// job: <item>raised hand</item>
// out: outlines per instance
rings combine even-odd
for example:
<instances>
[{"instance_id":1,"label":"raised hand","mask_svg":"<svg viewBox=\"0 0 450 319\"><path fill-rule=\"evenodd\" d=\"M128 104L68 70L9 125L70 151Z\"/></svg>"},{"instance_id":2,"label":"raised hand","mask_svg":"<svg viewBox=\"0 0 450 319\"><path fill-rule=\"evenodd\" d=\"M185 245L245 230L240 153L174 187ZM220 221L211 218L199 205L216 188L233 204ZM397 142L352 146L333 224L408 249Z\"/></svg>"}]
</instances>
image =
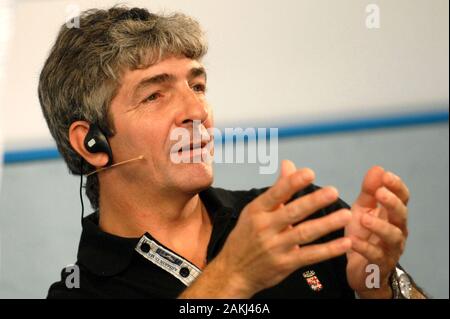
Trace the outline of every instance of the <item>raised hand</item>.
<instances>
[{"instance_id":1,"label":"raised hand","mask_svg":"<svg viewBox=\"0 0 450 319\"><path fill-rule=\"evenodd\" d=\"M389 277L399 260L404 250L408 233L407 226L407 218L408 212L407 205L409 198L409 190L400 178L377 165L369 170L363 181L360 194L352 207L352 220L345 229L345 236L352 239L352 248L347 254L348 263L347 268L347 275L349 284L358 294L362 298L390 298L392 294L389 284ZM366 286L366 279L368 275L365 268L370 264L374 264L379 267L380 281L378 290Z\"/></svg>"},{"instance_id":2,"label":"raised hand","mask_svg":"<svg viewBox=\"0 0 450 319\"><path fill-rule=\"evenodd\" d=\"M326 187L296 199L286 204L297 191L305 188L314 181L314 172L307 168L296 170L294 164L288 161L283 161L281 173L279 178L274 185L247 205L243 210L236 226L230 234L221 252L210 265L214 269L221 272L222 284L222 292L227 291L226 297L249 297L263 289L276 285L298 268L332 258L345 253L351 246L351 241L347 238L340 238L327 243L304 246L323 236L346 226L351 221L351 212L347 209L343 209L324 217L308 221L304 221L308 216L321 209L328 206L338 199L338 191L332 187ZM226 289L230 285L234 285L232 289Z\"/></svg>"}]
</instances>

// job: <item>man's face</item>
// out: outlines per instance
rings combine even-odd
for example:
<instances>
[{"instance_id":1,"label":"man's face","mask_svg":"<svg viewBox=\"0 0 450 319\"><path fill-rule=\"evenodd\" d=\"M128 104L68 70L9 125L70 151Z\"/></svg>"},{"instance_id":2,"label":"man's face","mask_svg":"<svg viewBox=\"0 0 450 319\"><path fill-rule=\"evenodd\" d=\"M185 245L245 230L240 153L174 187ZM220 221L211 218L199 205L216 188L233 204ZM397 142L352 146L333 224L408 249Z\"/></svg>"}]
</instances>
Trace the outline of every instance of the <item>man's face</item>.
<instances>
[{"instance_id":1,"label":"man's face","mask_svg":"<svg viewBox=\"0 0 450 319\"><path fill-rule=\"evenodd\" d=\"M182 57L170 57L146 69L129 71L123 75L120 89L111 104L110 113L114 122L116 133L110 140L115 163L144 155L144 160L127 164L116 170L117 174L128 182L166 192L181 191L187 193L195 193L211 185L213 178L212 167L210 163L202 162L193 163L193 158L199 151L207 152L205 147L187 153L191 163L176 163L171 159L175 144L181 144L171 136L171 131L183 129L190 134L190 143L196 129L207 136L206 129L213 127L212 111L205 98L206 80L206 74L204 69L198 61ZM197 127L193 126L194 121L201 124Z\"/></svg>"}]
</instances>

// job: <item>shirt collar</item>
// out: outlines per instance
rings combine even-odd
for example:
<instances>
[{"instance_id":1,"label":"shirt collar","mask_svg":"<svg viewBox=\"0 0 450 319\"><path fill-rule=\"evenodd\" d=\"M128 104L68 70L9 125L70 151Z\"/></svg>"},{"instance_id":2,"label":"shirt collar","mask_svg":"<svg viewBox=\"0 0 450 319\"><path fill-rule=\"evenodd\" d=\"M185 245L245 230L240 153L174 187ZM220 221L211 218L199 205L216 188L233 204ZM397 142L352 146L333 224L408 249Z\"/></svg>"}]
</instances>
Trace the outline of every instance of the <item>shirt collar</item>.
<instances>
[{"instance_id":1,"label":"shirt collar","mask_svg":"<svg viewBox=\"0 0 450 319\"><path fill-rule=\"evenodd\" d=\"M135 248L138 244L141 238L126 238L113 235L102 231L99 227L99 213L95 212L83 219L83 227L77 256L79 264L85 267L94 274L100 276L113 276L123 271L128 267L135 252ZM214 244L224 232L216 232L223 227L225 221L238 218L243 205L241 201L237 199L234 193L223 189L210 187L199 194L213 221L213 235L212 233L210 244Z\"/></svg>"},{"instance_id":2,"label":"shirt collar","mask_svg":"<svg viewBox=\"0 0 450 319\"><path fill-rule=\"evenodd\" d=\"M102 231L98 225L99 217L99 213L96 212L83 219L83 227L77 256L79 263L93 273L100 276L111 276L119 273L125 269L130 263L134 248L139 241L139 238L126 238L113 235Z\"/></svg>"}]
</instances>

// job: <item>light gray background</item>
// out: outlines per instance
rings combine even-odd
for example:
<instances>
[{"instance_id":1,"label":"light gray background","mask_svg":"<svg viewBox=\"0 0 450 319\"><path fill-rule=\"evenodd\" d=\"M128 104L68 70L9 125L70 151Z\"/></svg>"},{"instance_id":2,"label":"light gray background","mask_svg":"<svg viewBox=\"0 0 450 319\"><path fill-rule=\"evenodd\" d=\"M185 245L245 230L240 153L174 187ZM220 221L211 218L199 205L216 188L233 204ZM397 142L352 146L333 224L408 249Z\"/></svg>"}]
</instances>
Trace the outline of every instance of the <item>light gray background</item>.
<instances>
[{"instance_id":1,"label":"light gray background","mask_svg":"<svg viewBox=\"0 0 450 319\"><path fill-rule=\"evenodd\" d=\"M427 111L448 107L448 4L447 0L369 0L286 0L280 1L242 0L213 1L205 0L132 0L119 2L148 7L153 11L181 11L195 17L205 29L211 48L205 60L210 84L208 98L214 107L217 127L255 126L264 127L293 124L297 125L330 119ZM410 218L411 235L402 263L425 289L435 297L448 297L448 226L448 124L287 139L280 142L279 157L292 159L300 166L309 166L316 171L319 185L335 185L349 204L355 199L365 172L374 164L379 164L403 177L411 189ZM78 187L79 179L68 174L64 163L60 160L7 165L4 170L0 195L0 297L45 297L49 284L58 279L61 267L74 262L80 233ZM119 0L10 0L11 8L10 40L5 51L6 62L0 72L8 79L0 88L0 120L7 151L53 145L36 97L38 75L62 22L68 18L67 5L78 4L80 8L107 7ZM271 185L277 176L260 176L256 165L221 165L216 166L216 185L236 189ZM370 30L365 25L366 5L374 2L380 7L381 29ZM6 35L5 27L0 29L0 35Z\"/></svg>"},{"instance_id":2,"label":"light gray background","mask_svg":"<svg viewBox=\"0 0 450 319\"><path fill-rule=\"evenodd\" d=\"M448 124L414 127L287 139L280 140L279 159L291 159L300 167L308 166L315 170L318 185L335 185L340 191L343 199L351 203L358 194L361 181L366 171L374 164L378 164L400 175L409 186L412 196L410 204L410 235L405 253L401 262L421 285L435 298L449 298L449 131ZM8 165L4 169L2 191L0 195L0 234L1 238L0 285L0 298L44 298L50 284L58 279L62 267L74 262L80 233L80 206L78 194L79 179L69 175L64 163L60 160ZM233 189L242 189L270 185L275 179L276 175L259 175L257 165L239 164L216 164L215 185Z\"/></svg>"}]
</instances>

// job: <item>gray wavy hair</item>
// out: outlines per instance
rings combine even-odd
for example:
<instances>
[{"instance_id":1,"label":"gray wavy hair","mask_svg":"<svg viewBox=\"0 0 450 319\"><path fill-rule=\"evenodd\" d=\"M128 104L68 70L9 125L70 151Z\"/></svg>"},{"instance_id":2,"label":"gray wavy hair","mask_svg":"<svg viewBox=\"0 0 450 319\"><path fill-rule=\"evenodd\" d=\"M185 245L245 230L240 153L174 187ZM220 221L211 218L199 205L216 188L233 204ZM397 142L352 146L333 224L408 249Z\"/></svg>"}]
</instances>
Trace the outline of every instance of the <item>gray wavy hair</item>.
<instances>
[{"instance_id":1,"label":"gray wavy hair","mask_svg":"<svg viewBox=\"0 0 450 319\"><path fill-rule=\"evenodd\" d=\"M68 27L65 23L61 28L40 75L38 90L39 99L46 122L59 150L72 174L79 175L83 159L71 146L69 140L69 127L74 121L82 120L97 124L107 137L114 136L114 128L112 120L108 113L109 107L120 86L120 79L125 71L146 68L169 56L175 55L199 60L207 53L207 42L197 21L181 13L174 13L169 15L149 13L147 9L116 6L107 10L93 9L82 12L79 17L79 28ZM87 178L86 193L94 210L99 208L99 178L94 174ZM87 162L83 167L84 172L94 170Z\"/></svg>"}]
</instances>

